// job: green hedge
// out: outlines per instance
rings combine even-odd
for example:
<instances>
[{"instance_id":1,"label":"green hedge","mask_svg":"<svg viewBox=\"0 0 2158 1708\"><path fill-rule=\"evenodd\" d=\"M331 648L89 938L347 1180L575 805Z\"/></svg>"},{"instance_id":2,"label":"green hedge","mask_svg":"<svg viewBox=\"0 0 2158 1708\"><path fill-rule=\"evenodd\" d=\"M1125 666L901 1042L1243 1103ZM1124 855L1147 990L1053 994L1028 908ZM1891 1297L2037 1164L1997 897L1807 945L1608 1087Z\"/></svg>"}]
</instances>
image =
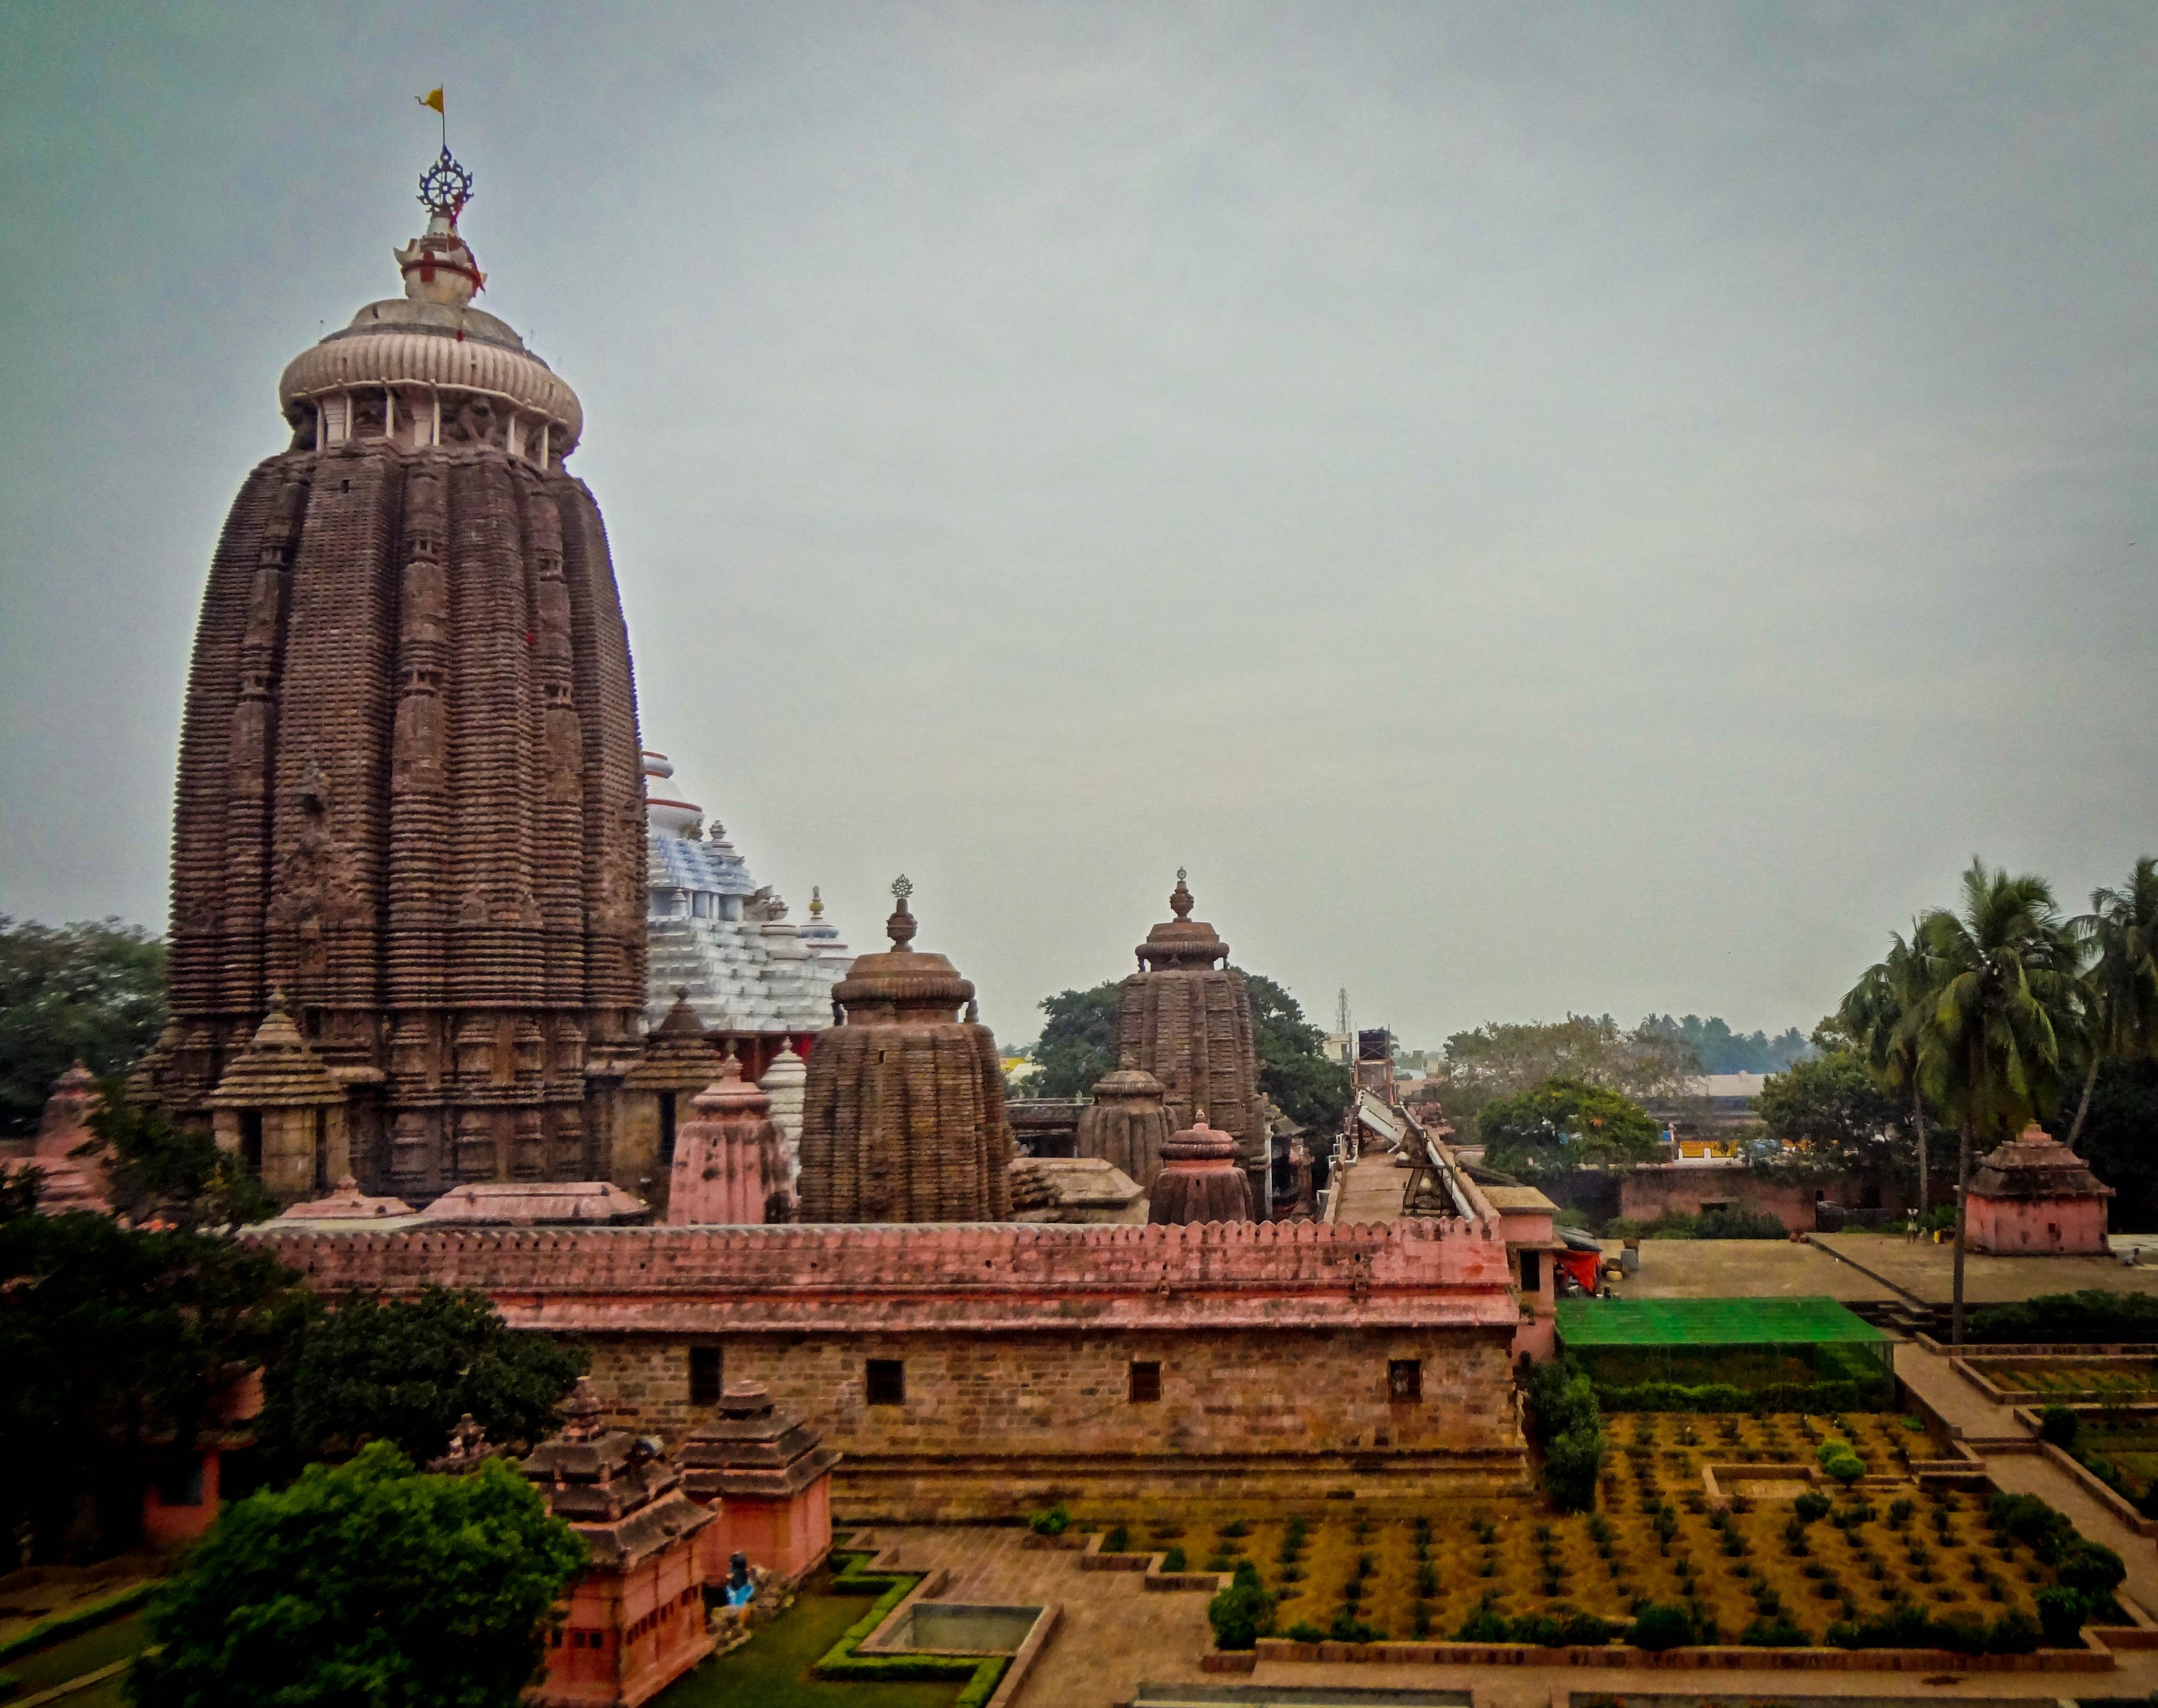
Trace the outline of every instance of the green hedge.
<instances>
[{"instance_id":1,"label":"green hedge","mask_svg":"<svg viewBox=\"0 0 2158 1708\"><path fill-rule=\"evenodd\" d=\"M833 1579L834 1589L844 1593L875 1593L876 1598L868 1613L854 1623L813 1669L818 1676L850 1681L939 1680L965 1677L969 1681L955 1700L955 1708L982 1708L999 1684L1009 1664L1008 1656L968 1657L932 1655L857 1655L855 1647L875 1631L922 1579L918 1574L884 1574L866 1571L867 1554L845 1556L843 1568Z\"/></svg>"},{"instance_id":2,"label":"green hedge","mask_svg":"<svg viewBox=\"0 0 2158 1708\"><path fill-rule=\"evenodd\" d=\"M1722 1383L1692 1386L1662 1382L1647 1382L1621 1386L1598 1385L1595 1397L1605 1412L1804 1413L1817 1415L1893 1410L1895 1387L1892 1380L1877 1381L1833 1381L1807 1384L1778 1384L1751 1389Z\"/></svg>"},{"instance_id":3,"label":"green hedge","mask_svg":"<svg viewBox=\"0 0 2158 1708\"><path fill-rule=\"evenodd\" d=\"M156 1580L132 1584L108 1596L80 1604L64 1613L52 1615L0 1643L0 1659L99 1623L142 1604L160 1586Z\"/></svg>"}]
</instances>

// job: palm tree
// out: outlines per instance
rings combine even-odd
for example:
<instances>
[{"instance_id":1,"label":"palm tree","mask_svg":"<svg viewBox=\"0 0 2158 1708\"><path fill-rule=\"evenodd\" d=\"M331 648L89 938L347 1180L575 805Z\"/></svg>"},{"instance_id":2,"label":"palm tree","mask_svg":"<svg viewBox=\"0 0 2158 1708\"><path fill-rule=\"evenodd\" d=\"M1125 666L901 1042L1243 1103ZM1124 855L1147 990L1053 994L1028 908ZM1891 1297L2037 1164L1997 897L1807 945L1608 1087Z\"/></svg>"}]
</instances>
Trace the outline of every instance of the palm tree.
<instances>
[{"instance_id":1,"label":"palm tree","mask_svg":"<svg viewBox=\"0 0 2158 1708\"><path fill-rule=\"evenodd\" d=\"M1921 921L1918 947L1938 995L1933 1019L1920 1042L1920 1074L1958 1123L1959 1153L1953 1293L1953 1341L1962 1345L1964 1324L1964 1282L1968 1190L1974 1140L1981 1134L1997 1143L2011 1138L2026 1122L2057 1106L2063 1053L2073 1052L2082 1022L2081 947L2077 931L2060 916L2048 884L2034 875L2012 876L1975 859L1963 878L1964 903L1961 913L1936 909Z\"/></svg>"},{"instance_id":2,"label":"palm tree","mask_svg":"<svg viewBox=\"0 0 2158 1708\"><path fill-rule=\"evenodd\" d=\"M2145 855L2137 860L2127 885L2118 890L2101 888L2092 892L2092 912L2073 922L2084 935L2093 961L2086 977L2091 1013L2088 1059L2081 1097L2068 1142L2072 1148L2081 1138L2101 1060L2158 1055L2158 859Z\"/></svg>"},{"instance_id":3,"label":"palm tree","mask_svg":"<svg viewBox=\"0 0 2158 1708\"><path fill-rule=\"evenodd\" d=\"M1937 1007L1939 993L1928 984L1929 964L1919 948L1920 921L1914 920L1910 941L1892 932L1892 947L1883 960L1869 968L1839 1006L1837 1022L1858 1046L1875 1081L1892 1098L1908 1095L1917 1149L1918 1214L1923 1218L1928 1207L1928 1177L1925 1101L1920 1073L1921 1041Z\"/></svg>"}]
</instances>

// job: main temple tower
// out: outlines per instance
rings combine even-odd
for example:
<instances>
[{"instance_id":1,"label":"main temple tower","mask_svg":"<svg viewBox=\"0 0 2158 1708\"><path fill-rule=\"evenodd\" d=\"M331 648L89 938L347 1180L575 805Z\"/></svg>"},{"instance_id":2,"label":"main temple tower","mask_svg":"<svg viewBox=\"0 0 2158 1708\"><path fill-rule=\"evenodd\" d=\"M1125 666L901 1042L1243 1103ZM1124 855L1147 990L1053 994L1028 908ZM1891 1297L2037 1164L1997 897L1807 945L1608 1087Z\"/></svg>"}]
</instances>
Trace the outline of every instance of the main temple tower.
<instances>
[{"instance_id":1,"label":"main temple tower","mask_svg":"<svg viewBox=\"0 0 2158 1708\"><path fill-rule=\"evenodd\" d=\"M484 277L457 227L472 181L446 149L420 183L427 230L395 254L405 294L371 304L288 366L278 390L291 444L254 469L235 502L212 563L188 684L177 790L168 973L173 1019L146 1071L149 1088L175 1114L199 1117L281 991L308 1046L344 1091L353 1169L369 1189L421 1201L462 1180L603 1177L616 1085L640 1049L646 856L637 711L626 632L601 515L588 489L564 470L584 426L578 397L503 322L471 306ZM260 1149L259 1119L240 1140Z\"/></svg>"}]
</instances>

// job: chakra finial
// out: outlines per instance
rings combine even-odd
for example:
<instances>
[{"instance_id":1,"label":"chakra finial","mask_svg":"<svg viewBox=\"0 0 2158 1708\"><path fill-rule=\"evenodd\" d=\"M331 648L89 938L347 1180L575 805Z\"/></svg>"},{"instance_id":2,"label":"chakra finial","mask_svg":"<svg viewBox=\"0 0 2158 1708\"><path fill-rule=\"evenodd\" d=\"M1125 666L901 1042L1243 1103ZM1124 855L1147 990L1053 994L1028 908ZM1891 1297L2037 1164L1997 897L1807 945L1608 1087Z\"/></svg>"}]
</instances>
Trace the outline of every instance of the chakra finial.
<instances>
[{"instance_id":1,"label":"chakra finial","mask_svg":"<svg viewBox=\"0 0 2158 1708\"><path fill-rule=\"evenodd\" d=\"M1178 870L1176 885L1169 899L1170 908L1178 921L1188 920L1195 905L1194 899L1186 885L1186 871L1180 866Z\"/></svg>"},{"instance_id":2,"label":"chakra finial","mask_svg":"<svg viewBox=\"0 0 2158 1708\"><path fill-rule=\"evenodd\" d=\"M917 926L908 908L908 899L915 887L902 873L891 887L896 901L896 911L887 919L886 930L895 952L904 952L916 934Z\"/></svg>"},{"instance_id":3,"label":"chakra finial","mask_svg":"<svg viewBox=\"0 0 2158 1708\"><path fill-rule=\"evenodd\" d=\"M419 179L419 201L432 213L448 220L452 226L470 198L475 181L472 174L452 157L445 142L438 158Z\"/></svg>"}]
</instances>

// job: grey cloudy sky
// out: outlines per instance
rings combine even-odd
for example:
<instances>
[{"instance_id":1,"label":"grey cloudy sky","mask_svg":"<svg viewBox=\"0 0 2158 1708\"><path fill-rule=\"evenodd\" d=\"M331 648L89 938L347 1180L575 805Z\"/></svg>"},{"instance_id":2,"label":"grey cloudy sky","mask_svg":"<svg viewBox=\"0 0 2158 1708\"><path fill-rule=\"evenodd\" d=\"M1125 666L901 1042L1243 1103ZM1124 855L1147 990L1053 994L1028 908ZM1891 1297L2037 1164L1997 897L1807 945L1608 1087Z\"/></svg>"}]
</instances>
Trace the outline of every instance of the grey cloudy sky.
<instances>
[{"instance_id":1,"label":"grey cloudy sky","mask_svg":"<svg viewBox=\"0 0 2158 1708\"><path fill-rule=\"evenodd\" d=\"M436 145L413 95L440 80L479 194L464 223L503 315L580 390L589 426L576 463L607 513L632 638L645 733L797 907L819 883L853 944L873 947L895 872L914 878L924 945L953 954L1006 1038L1031 1036L1041 995L1122 973L1180 864L1238 955L1330 1018L1335 988L1416 1045L1487 1018L1697 1009L1746 1026L1810 1025L1913 908L1945 899L1972 852L2051 875L2073 903L2157 845L2152 385L2158 201L2158 8L2129 5L133 6L13 3L0 13L0 911L161 921L179 693L209 547L245 469L282 443L273 386L292 354L398 284L388 251L419 230L412 182Z\"/></svg>"}]
</instances>

